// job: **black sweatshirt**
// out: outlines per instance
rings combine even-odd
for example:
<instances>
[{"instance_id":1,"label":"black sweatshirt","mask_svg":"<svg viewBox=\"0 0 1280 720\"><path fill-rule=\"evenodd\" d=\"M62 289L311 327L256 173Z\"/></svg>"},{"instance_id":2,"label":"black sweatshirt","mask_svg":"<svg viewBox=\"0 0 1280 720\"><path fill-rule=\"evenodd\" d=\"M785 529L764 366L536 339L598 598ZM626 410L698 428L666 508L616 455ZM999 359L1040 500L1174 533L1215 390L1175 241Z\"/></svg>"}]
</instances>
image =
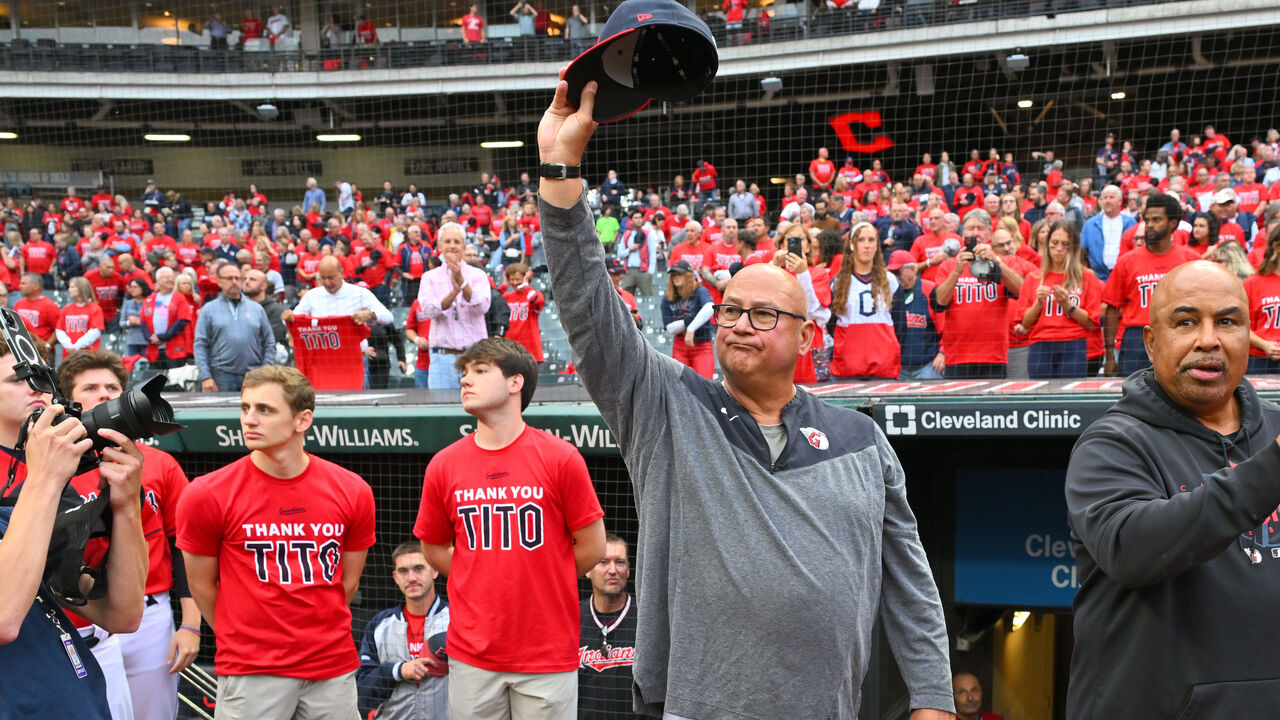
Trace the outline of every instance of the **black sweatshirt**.
<instances>
[{"instance_id":1,"label":"black sweatshirt","mask_svg":"<svg viewBox=\"0 0 1280 720\"><path fill-rule=\"evenodd\" d=\"M1218 435L1173 403L1148 369L1126 379L1121 400L1081 436L1073 451L1067 472L1066 493L1070 527L1075 538L1081 585L1075 601L1075 646L1067 705L1067 718L1225 718L1270 717L1280 710L1280 664L1274 656L1280 641L1280 525L1276 511L1280 503L1280 406L1260 398L1246 380L1235 391L1243 415L1241 429L1232 436Z\"/></svg>"}]
</instances>

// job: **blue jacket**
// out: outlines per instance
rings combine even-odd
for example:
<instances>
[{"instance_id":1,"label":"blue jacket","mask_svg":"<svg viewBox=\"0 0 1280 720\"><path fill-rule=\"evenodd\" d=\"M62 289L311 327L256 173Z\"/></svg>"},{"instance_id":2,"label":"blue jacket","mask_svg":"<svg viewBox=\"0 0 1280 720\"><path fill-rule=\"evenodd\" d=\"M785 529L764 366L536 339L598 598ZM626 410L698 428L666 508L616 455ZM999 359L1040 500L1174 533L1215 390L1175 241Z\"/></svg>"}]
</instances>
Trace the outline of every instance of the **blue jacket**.
<instances>
[{"instance_id":1,"label":"blue jacket","mask_svg":"<svg viewBox=\"0 0 1280 720\"><path fill-rule=\"evenodd\" d=\"M79 720L110 720L105 679L95 658L45 585L41 584L37 593L67 632L85 673L85 678L78 678L54 623L46 614L41 603L33 600L15 641L0 646L0 720L26 720L30 718L75 718ZM4 535L13 508L0 506L0 538Z\"/></svg>"},{"instance_id":2,"label":"blue jacket","mask_svg":"<svg viewBox=\"0 0 1280 720\"><path fill-rule=\"evenodd\" d=\"M399 605L380 612L366 626L360 649L361 666L356 672L360 717L367 717L370 711L378 709L378 718L386 720L445 720L448 716L447 677L435 678L430 676L417 683L401 679L400 665L414 657L409 651L404 606ZM424 624L424 642L433 635L447 631L449 620L448 602L445 598L438 596Z\"/></svg>"},{"instance_id":3,"label":"blue jacket","mask_svg":"<svg viewBox=\"0 0 1280 720\"><path fill-rule=\"evenodd\" d=\"M1093 269L1099 280L1105 283L1112 269L1104 265L1103 256L1105 241L1102 226L1103 213L1099 213L1086 220L1081 232L1081 244L1088 257L1089 267ZM1121 215L1123 230L1127 230L1136 224L1136 220L1125 215Z\"/></svg>"}]
</instances>

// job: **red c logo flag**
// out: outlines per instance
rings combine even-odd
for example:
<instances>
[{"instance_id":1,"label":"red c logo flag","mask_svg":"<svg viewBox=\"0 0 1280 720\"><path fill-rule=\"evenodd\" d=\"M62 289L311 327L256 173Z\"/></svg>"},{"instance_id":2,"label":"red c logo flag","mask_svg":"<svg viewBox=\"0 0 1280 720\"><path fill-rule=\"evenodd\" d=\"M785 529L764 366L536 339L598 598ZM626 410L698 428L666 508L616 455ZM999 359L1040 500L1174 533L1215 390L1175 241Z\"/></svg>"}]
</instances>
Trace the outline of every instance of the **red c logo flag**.
<instances>
[{"instance_id":1,"label":"red c logo flag","mask_svg":"<svg viewBox=\"0 0 1280 720\"><path fill-rule=\"evenodd\" d=\"M849 152L864 153L875 153L894 147L894 142L886 136L876 136L868 143L859 142L853 132L851 125L855 123L860 124L872 129L879 128L882 123L880 111L846 113L830 119L829 123L836 133L844 149Z\"/></svg>"}]
</instances>

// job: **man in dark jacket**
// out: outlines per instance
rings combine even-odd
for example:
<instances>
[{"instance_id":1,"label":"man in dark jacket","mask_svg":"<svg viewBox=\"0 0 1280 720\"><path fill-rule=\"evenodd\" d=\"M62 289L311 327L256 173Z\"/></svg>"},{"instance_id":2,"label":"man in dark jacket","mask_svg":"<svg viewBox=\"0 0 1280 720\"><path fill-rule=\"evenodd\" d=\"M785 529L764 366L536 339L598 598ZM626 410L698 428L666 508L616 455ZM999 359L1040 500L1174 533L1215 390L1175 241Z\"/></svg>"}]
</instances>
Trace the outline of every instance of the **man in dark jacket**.
<instances>
[{"instance_id":1,"label":"man in dark jacket","mask_svg":"<svg viewBox=\"0 0 1280 720\"><path fill-rule=\"evenodd\" d=\"M1269 661L1280 635L1272 619L1280 570L1280 438L1280 407L1259 397L1244 377L1249 349L1248 300L1239 280L1221 266L1199 260L1176 267L1154 289L1144 341L1153 366L1126 379L1122 399L1084 433L1074 449L1067 472L1066 497L1082 583L1075 601L1075 644L1067 702L1067 718L1134 717L1135 707L1143 718L1260 718L1280 706L1280 679Z\"/></svg>"}]
</instances>

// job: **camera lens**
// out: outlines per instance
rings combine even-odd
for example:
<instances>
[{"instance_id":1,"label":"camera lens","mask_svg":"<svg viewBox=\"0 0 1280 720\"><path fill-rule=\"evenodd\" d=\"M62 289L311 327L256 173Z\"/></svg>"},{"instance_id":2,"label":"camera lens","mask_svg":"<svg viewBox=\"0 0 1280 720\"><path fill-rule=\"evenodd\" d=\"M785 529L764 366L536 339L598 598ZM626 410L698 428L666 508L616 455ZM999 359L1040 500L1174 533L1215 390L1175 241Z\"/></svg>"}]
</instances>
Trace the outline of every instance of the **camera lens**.
<instances>
[{"instance_id":1,"label":"camera lens","mask_svg":"<svg viewBox=\"0 0 1280 720\"><path fill-rule=\"evenodd\" d=\"M143 439L176 431L183 426L176 423L172 407L160 396L165 382L165 376L157 375L141 385L84 413L81 419L89 435L94 441L95 449L100 450L114 443L99 436L99 430L109 428L117 431L132 439Z\"/></svg>"}]
</instances>

